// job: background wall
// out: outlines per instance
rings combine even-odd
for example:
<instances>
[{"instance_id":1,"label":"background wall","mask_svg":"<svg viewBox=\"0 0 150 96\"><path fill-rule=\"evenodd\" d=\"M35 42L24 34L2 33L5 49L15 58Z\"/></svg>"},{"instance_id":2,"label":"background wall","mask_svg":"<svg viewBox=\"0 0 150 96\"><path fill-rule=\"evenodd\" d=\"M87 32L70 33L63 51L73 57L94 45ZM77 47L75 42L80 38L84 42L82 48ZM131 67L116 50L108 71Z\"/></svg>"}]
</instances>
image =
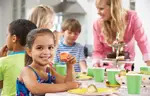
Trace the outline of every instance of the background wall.
<instances>
[{"instance_id":1,"label":"background wall","mask_svg":"<svg viewBox=\"0 0 150 96\"><path fill-rule=\"evenodd\" d=\"M0 46L2 46L4 44L7 30L7 27L10 22L11 20L12 22L12 0L0 0Z\"/></svg>"}]
</instances>

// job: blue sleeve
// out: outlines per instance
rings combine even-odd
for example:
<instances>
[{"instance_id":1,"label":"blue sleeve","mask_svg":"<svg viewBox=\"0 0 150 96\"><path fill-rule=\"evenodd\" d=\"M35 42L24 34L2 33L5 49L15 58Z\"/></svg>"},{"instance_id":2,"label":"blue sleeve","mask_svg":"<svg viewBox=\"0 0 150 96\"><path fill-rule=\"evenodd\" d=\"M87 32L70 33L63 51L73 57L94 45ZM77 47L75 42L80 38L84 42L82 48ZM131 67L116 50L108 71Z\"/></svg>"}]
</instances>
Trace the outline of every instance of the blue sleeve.
<instances>
[{"instance_id":1,"label":"blue sleeve","mask_svg":"<svg viewBox=\"0 0 150 96\"><path fill-rule=\"evenodd\" d=\"M84 49L84 47L82 45L80 48L80 56L79 54L80 58L80 61L85 60Z\"/></svg>"},{"instance_id":2,"label":"blue sleeve","mask_svg":"<svg viewBox=\"0 0 150 96\"><path fill-rule=\"evenodd\" d=\"M54 63L58 63L59 61L59 55L58 48L55 53L54 59Z\"/></svg>"}]
</instances>

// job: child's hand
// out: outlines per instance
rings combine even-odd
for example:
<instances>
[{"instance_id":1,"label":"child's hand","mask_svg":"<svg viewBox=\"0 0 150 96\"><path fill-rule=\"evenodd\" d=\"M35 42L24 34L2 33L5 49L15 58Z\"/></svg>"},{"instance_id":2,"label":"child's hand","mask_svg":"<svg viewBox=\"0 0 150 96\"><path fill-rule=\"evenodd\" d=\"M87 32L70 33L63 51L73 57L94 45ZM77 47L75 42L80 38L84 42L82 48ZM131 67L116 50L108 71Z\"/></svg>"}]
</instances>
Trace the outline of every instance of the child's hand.
<instances>
[{"instance_id":1,"label":"child's hand","mask_svg":"<svg viewBox=\"0 0 150 96\"><path fill-rule=\"evenodd\" d=\"M75 64L76 62L76 58L70 54L65 52L64 52L60 54L60 60L67 63L68 64Z\"/></svg>"},{"instance_id":2,"label":"child's hand","mask_svg":"<svg viewBox=\"0 0 150 96\"><path fill-rule=\"evenodd\" d=\"M67 88L67 90L78 88L80 87L81 83L77 82L66 82Z\"/></svg>"},{"instance_id":3,"label":"child's hand","mask_svg":"<svg viewBox=\"0 0 150 96\"><path fill-rule=\"evenodd\" d=\"M0 57L8 56L7 55L8 49L7 45L4 45L0 50Z\"/></svg>"},{"instance_id":4,"label":"child's hand","mask_svg":"<svg viewBox=\"0 0 150 96\"><path fill-rule=\"evenodd\" d=\"M74 64L76 63L76 58L70 54L69 54L67 58L67 59L66 63L69 64L73 65Z\"/></svg>"}]
</instances>

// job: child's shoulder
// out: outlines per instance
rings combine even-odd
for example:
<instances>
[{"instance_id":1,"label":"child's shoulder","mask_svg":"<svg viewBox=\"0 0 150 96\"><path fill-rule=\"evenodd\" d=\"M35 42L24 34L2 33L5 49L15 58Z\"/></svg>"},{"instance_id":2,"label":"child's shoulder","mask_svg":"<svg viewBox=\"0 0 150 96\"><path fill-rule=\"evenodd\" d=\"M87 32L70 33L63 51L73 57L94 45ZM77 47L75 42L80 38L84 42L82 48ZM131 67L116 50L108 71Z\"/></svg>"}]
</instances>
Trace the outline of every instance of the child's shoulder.
<instances>
[{"instance_id":1,"label":"child's shoulder","mask_svg":"<svg viewBox=\"0 0 150 96\"><path fill-rule=\"evenodd\" d=\"M14 60L14 62L19 59L23 58L24 60L25 55L21 54L17 54L19 55L8 55L4 57L1 57L0 59L0 63L4 63L2 64L6 63L5 64L9 62L12 63Z\"/></svg>"},{"instance_id":2,"label":"child's shoulder","mask_svg":"<svg viewBox=\"0 0 150 96\"><path fill-rule=\"evenodd\" d=\"M17 59L17 61L23 59L24 59L25 55L26 54L17 54L13 55L8 55L4 57L2 57L1 56L0 61L7 62L13 62L14 60L14 63Z\"/></svg>"},{"instance_id":3,"label":"child's shoulder","mask_svg":"<svg viewBox=\"0 0 150 96\"><path fill-rule=\"evenodd\" d=\"M79 47L84 48L84 46L82 44L78 43L77 42L75 46Z\"/></svg>"},{"instance_id":4,"label":"child's shoulder","mask_svg":"<svg viewBox=\"0 0 150 96\"><path fill-rule=\"evenodd\" d=\"M30 65L26 66L23 68L21 73L27 73L28 74L29 73L30 74L34 71L28 66Z\"/></svg>"}]
</instances>

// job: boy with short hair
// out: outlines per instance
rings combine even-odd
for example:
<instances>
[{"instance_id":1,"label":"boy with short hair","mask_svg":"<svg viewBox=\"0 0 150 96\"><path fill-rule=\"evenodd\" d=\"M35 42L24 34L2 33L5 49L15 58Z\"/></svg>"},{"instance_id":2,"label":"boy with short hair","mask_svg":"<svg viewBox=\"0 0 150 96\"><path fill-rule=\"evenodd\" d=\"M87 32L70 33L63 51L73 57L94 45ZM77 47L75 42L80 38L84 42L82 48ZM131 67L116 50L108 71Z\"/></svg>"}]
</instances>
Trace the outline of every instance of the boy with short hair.
<instances>
[{"instance_id":1,"label":"boy with short hair","mask_svg":"<svg viewBox=\"0 0 150 96\"><path fill-rule=\"evenodd\" d=\"M16 82L17 78L19 75L22 69L25 66L24 61L25 53L24 49L25 51L26 38L27 34L33 29L35 29L37 28L35 24L28 20L23 19L19 19L10 23L8 29L6 42L6 46L9 51L11 51L11 53L4 57L1 57L0 60L0 88L2 88L2 91L1 96L16 96Z\"/></svg>"},{"instance_id":2,"label":"boy with short hair","mask_svg":"<svg viewBox=\"0 0 150 96\"><path fill-rule=\"evenodd\" d=\"M84 54L84 47L80 44L75 42L79 35L81 31L81 26L79 22L75 19L67 19L67 21L66 19L62 25L63 38L60 41L58 47L56 51L56 55L54 59L54 62L57 63L61 64L65 64L65 62L61 62L60 59L60 53L65 52L69 53L76 57L76 64L74 66L75 72L79 72L83 71L82 72L86 71L87 67Z\"/></svg>"}]
</instances>

